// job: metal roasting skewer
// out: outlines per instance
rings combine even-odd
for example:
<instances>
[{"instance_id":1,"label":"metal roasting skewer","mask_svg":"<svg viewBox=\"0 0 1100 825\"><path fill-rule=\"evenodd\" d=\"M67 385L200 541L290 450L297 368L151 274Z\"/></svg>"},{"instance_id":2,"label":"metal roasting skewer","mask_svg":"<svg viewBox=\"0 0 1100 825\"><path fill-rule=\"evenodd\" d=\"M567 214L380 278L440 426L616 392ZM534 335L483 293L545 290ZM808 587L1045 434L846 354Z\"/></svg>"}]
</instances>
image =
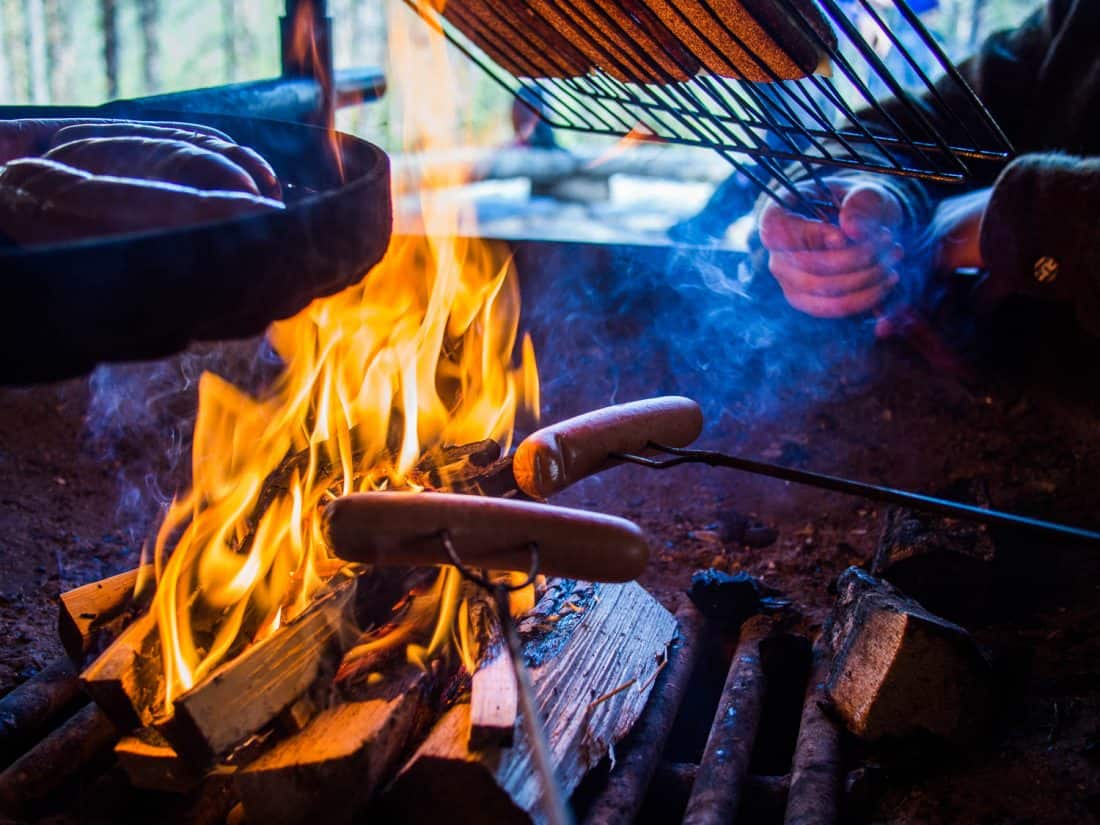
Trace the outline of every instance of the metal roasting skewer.
<instances>
[{"instance_id":1,"label":"metal roasting skewer","mask_svg":"<svg viewBox=\"0 0 1100 825\"><path fill-rule=\"evenodd\" d=\"M885 503L904 506L917 510L998 526L1010 527L1100 546L1100 532L962 503L932 496L769 463L713 451L688 448L677 448L649 442L647 448L666 454L667 458L643 456L630 453L612 453L609 458L655 469L666 469L684 464L697 464L734 469Z\"/></svg>"},{"instance_id":2,"label":"metal roasting skewer","mask_svg":"<svg viewBox=\"0 0 1100 825\"><path fill-rule=\"evenodd\" d=\"M526 580L519 584L496 583L465 565L459 556L448 531L440 532L440 541L451 563L463 577L488 591L492 596L515 676L520 709L524 727L531 749L532 759L543 789L544 812L550 825L574 825L575 820L565 800L562 788L554 769L548 735L539 710L533 685L523 659L522 644L510 609L509 594L533 584L539 569L539 553L537 544L530 543L531 563Z\"/></svg>"}]
</instances>

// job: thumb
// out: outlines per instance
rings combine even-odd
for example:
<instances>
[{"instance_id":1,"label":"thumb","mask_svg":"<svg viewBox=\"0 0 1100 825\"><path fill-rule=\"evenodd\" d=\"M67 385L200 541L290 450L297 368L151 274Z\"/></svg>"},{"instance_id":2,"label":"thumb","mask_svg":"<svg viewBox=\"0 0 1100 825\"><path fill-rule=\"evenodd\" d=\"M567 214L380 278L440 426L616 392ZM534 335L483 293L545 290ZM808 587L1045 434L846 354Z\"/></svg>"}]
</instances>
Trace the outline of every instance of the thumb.
<instances>
[{"instance_id":1,"label":"thumb","mask_svg":"<svg viewBox=\"0 0 1100 825\"><path fill-rule=\"evenodd\" d=\"M861 184L849 190L842 202L840 212L840 225L845 234L854 241L868 241L877 239L882 236L884 229L892 233L901 226L903 218L903 210L897 197L889 191L875 184Z\"/></svg>"}]
</instances>

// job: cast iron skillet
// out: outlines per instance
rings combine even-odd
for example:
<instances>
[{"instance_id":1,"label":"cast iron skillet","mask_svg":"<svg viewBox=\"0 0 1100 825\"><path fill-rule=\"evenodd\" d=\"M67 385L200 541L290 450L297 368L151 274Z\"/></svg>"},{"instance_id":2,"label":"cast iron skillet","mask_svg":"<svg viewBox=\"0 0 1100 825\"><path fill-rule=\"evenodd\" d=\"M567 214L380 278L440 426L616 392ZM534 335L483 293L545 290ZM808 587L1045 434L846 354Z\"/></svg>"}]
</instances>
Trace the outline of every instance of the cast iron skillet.
<instances>
[{"instance_id":1,"label":"cast iron skillet","mask_svg":"<svg viewBox=\"0 0 1100 825\"><path fill-rule=\"evenodd\" d=\"M116 105L109 109L34 107L0 107L0 118L107 117L198 122L212 126L260 152L272 165L286 188L287 210L194 227L23 249L8 246L0 250L0 384L24 384L78 376L104 361L153 359L177 352L194 340L240 338L259 334L271 321L293 315L316 297L331 294L359 280L382 256L390 239L392 216L388 159L378 147L342 133L335 138L344 171L341 176L329 134L322 129L284 122L190 113L129 111Z\"/></svg>"}]
</instances>

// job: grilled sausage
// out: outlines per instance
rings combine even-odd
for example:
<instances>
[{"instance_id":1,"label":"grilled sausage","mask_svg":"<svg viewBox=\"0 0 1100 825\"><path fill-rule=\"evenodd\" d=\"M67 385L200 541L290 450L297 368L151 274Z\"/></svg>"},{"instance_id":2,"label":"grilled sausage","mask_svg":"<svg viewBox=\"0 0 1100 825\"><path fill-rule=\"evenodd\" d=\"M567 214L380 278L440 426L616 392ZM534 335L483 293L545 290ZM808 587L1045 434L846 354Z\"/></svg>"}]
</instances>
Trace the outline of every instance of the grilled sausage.
<instances>
[{"instance_id":1,"label":"grilled sausage","mask_svg":"<svg viewBox=\"0 0 1100 825\"><path fill-rule=\"evenodd\" d=\"M513 458L513 474L520 490L535 498L545 498L592 474L617 463L610 456L615 453L645 453L648 442L677 447L687 446L700 435L703 423L701 410L696 402L685 397L671 396L633 402L601 409L557 423L533 433L519 445Z\"/></svg>"},{"instance_id":2,"label":"grilled sausage","mask_svg":"<svg viewBox=\"0 0 1100 825\"><path fill-rule=\"evenodd\" d=\"M47 150L54 135L60 129L77 124L102 125L116 123L140 123L133 121L121 121L116 119L98 118L57 118L53 119L23 119L0 121L0 163L5 163L13 159L39 155ZM228 142L233 142L229 136L213 127L197 124L157 121L156 126L166 128L178 128L209 135Z\"/></svg>"},{"instance_id":3,"label":"grilled sausage","mask_svg":"<svg viewBox=\"0 0 1100 825\"><path fill-rule=\"evenodd\" d=\"M202 190L168 183L94 175L44 158L25 158L10 162L0 170L0 232L22 245L56 243L93 237L177 227L242 217L284 208L281 202L246 193Z\"/></svg>"},{"instance_id":4,"label":"grilled sausage","mask_svg":"<svg viewBox=\"0 0 1100 825\"><path fill-rule=\"evenodd\" d=\"M250 175L228 158L184 141L153 139L142 137L117 137L113 138L89 138L62 144L49 150L43 157L97 175L160 181L209 190L219 190L259 195L258 188Z\"/></svg>"},{"instance_id":5,"label":"grilled sausage","mask_svg":"<svg viewBox=\"0 0 1100 825\"><path fill-rule=\"evenodd\" d=\"M65 127L55 132L49 144L51 148L68 143L91 138L106 138L129 137L181 141L223 156L248 173L256 185L259 194L276 199L282 198L281 185L273 169L263 157L253 149L200 131L178 127L166 127L143 123L110 122L79 124Z\"/></svg>"},{"instance_id":6,"label":"grilled sausage","mask_svg":"<svg viewBox=\"0 0 1100 825\"><path fill-rule=\"evenodd\" d=\"M642 573L648 559L648 546L640 527L626 520L607 515L509 499L442 493L381 492L356 494L336 499L324 512L324 530L329 545L338 558L367 564L429 566L449 563L439 535L446 529L462 562L474 567L523 571L531 567L530 543L537 543L540 573L592 581L629 581Z\"/></svg>"},{"instance_id":7,"label":"grilled sausage","mask_svg":"<svg viewBox=\"0 0 1100 825\"><path fill-rule=\"evenodd\" d=\"M763 82L779 79L800 79L819 70L828 60L828 51L807 29L807 24L828 48L835 50L838 40L827 20L813 0L790 0L800 14L792 16L778 0L685 0L641 0L699 59L705 69L717 75Z\"/></svg>"}]
</instances>

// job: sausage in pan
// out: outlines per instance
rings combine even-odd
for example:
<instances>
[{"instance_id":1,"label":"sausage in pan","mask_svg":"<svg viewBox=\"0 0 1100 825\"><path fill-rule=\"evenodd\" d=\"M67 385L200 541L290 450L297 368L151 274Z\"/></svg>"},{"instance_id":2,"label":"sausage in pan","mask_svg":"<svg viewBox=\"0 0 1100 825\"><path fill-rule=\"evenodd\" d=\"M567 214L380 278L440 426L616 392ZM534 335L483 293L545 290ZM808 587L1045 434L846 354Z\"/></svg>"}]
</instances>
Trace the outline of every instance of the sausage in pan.
<instances>
[{"instance_id":1,"label":"sausage in pan","mask_svg":"<svg viewBox=\"0 0 1100 825\"><path fill-rule=\"evenodd\" d=\"M198 130L180 126L168 127L144 123L133 123L124 122L85 123L67 126L58 130L49 141L51 149L67 143L93 138L113 138L124 137L182 141L223 156L248 173L257 186L259 194L276 199L281 198L281 186L274 171L265 159L252 149Z\"/></svg>"},{"instance_id":2,"label":"sausage in pan","mask_svg":"<svg viewBox=\"0 0 1100 825\"><path fill-rule=\"evenodd\" d=\"M260 194L252 177L238 165L224 156L184 141L129 137L87 138L56 146L45 154L44 158L98 175L161 181L201 189Z\"/></svg>"},{"instance_id":3,"label":"sausage in pan","mask_svg":"<svg viewBox=\"0 0 1100 825\"><path fill-rule=\"evenodd\" d=\"M518 486L526 494L536 498L545 498L564 489L573 483L613 464L612 453L644 453L649 442L678 447L686 446L696 439L702 431L702 413L697 403L685 397L671 396L633 402L601 409L544 428L527 437L517 449L513 461L513 472Z\"/></svg>"},{"instance_id":4,"label":"sausage in pan","mask_svg":"<svg viewBox=\"0 0 1100 825\"><path fill-rule=\"evenodd\" d=\"M0 232L23 245L56 243L92 237L169 228L236 218L284 208L281 202L240 192L210 192L163 182L98 176L42 158L25 158L8 163L0 172Z\"/></svg>"},{"instance_id":5,"label":"sausage in pan","mask_svg":"<svg viewBox=\"0 0 1100 825\"><path fill-rule=\"evenodd\" d=\"M324 512L324 529L330 547L341 559L368 564L429 566L449 563L439 536L446 529L462 561L473 567L525 571L531 566L530 542L538 545L539 571L548 575L607 582L630 581L642 573L648 558L648 547L643 533L634 523L612 516L510 499L442 493L377 492L351 495L334 500Z\"/></svg>"},{"instance_id":6,"label":"sausage in pan","mask_svg":"<svg viewBox=\"0 0 1100 825\"><path fill-rule=\"evenodd\" d=\"M103 118L55 118L51 119L20 119L0 121L0 164L14 159L38 155L47 150L53 137L58 130L72 125L87 124L135 123L137 122ZM157 121L156 125L165 128L178 128L209 135L230 142L231 138L222 131L200 124Z\"/></svg>"}]
</instances>

